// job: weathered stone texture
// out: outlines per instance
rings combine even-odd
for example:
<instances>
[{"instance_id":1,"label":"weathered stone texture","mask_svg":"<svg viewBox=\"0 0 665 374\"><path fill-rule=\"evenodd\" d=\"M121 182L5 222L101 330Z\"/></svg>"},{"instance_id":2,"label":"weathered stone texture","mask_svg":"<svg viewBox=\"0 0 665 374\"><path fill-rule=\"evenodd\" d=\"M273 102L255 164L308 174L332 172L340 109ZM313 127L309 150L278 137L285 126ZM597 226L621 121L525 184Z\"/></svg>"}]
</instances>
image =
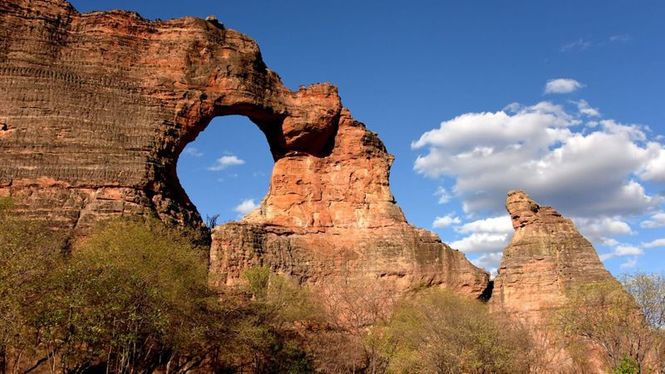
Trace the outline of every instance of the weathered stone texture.
<instances>
[{"instance_id":1,"label":"weathered stone texture","mask_svg":"<svg viewBox=\"0 0 665 374\"><path fill-rule=\"evenodd\" d=\"M519 315L536 323L545 322L548 312L564 305L567 292L587 283L600 282L616 282L610 273L606 271L591 243L579 233L570 219L564 217L551 207L539 205L521 191L513 191L508 194L506 207L511 217L515 232L510 244L504 251L503 256L494 285L491 301L493 307Z\"/></svg>"},{"instance_id":2,"label":"weathered stone texture","mask_svg":"<svg viewBox=\"0 0 665 374\"><path fill-rule=\"evenodd\" d=\"M477 296L485 287L489 277L432 235L409 226L394 200L388 183L391 158L380 140L344 110L335 87L322 83L291 92L263 62L257 43L242 34L222 27L219 23L193 18L151 22L134 13L117 11L80 14L64 0L11 0L0 2L0 196L14 196L19 212L48 219L62 228L82 231L100 219L118 215L155 214L165 221L202 227L201 219L177 180L176 163L181 150L216 116L235 114L247 116L264 132L275 161L270 189L259 210L240 222L215 229L211 269L218 281L231 284L244 266L261 263L316 283L328 274L350 273L394 277L406 287L422 282L450 286Z\"/></svg>"},{"instance_id":3,"label":"weathered stone texture","mask_svg":"<svg viewBox=\"0 0 665 374\"><path fill-rule=\"evenodd\" d=\"M566 348L560 327L557 323L558 314L568 301L569 294L588 284L615 284L618 289L622 287L604 267L591 243L580 234L571 220L564 217L551 207L538 205L523 191L513 191L508 194L506 207L511 217L515 232L511 242L505 250L494 284L489 306L494 312L505 313L516 319L521 320L529 329L536 343L542 346L548 367L544 369L548 372L565 373L574 372L570 355ZM606 372L600 351L588 341L579 340L589 348L588 366L585 370L596 373Z\"/></svg>"}]
</instances>

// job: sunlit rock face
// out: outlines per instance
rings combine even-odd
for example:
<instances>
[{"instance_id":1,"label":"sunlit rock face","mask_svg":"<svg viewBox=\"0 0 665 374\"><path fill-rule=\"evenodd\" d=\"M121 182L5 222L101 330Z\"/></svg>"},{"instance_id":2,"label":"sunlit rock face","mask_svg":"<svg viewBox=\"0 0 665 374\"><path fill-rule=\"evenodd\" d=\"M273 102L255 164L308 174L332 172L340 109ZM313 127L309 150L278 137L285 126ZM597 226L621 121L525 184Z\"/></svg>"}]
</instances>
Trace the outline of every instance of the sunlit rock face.
<instances>
[{"instance_id":1,"label":"sunlit rock face","mask_svg":"<svg viewBox=\"0 0 665 374\"><path fill-rule=\"evenodd\" d=\"M264 132L275 161L270 190L258 210L239 222L215 228L211 256L211 273L217 283L233 284L243 269L261 263L306 282L319 283L330 277L355 279L362 277L382 278L399 289L425 285L442 285L477 297L486 287L489 275L470 264L462 254L447 247L434 234L409 226L389 189L389 170L392 159L377 136L353 119L342 105L335 86L322 83L291 92L264 63L255 41L216 22L187 17L168 21L148 21L134 13L119 11L80 14L64 0L10 0L0 2L0 195L13 197L18 213L46 219L62 229L83 232L96 222L112 216L152 214L167 222L202 228L202 220L177 180L176 163L181 150L205 128L213 117L234 114L247 116Z\"/></svg>"},{"instance_id":2,"label":"sunlit rock face","mask_svg":"<svg viewBox=\"0 0 665 374\"><path fill-rule=\"evenodd\" d=\"M591 243L579 233L570 219L564 217L551 207L538 205L523 191L514 191L509 193L506 202L506 208L511 217L515 232L511 242L505 250L494 285L491 303L494 307L524 315L536 320L542 319L546 311L562 306L566 301L566 293L576 287L593 282L616 281L604 267Z\"/></svg>"},{"instance_id":3,"label":"sunlit rock face","mask_svg":"<svg viewBox=\"0 0 665 374\"><path fill-rule=\"evenodd\" d=\"M343 284L366 277L384 280L397 291L424 286L444 286L478 298L488 284L488 274L471 265L462 254L442 243L438 237L428 231L417 229L407 223L389 188L389 170L393 158L376 135L352 118L348 110L342 109L331 152L323 157L294 152L276 161L269 191L259 208L239 222L218 226L213 232L211 259L216 283L233 284L239 281L243 270L250 266L268 265L308 283L324 285L334 279Z\"/></svg>"},{"instance_id":4,"label":"sunlit rock face","mask_svg":"<svg viewBox=\"0 0 665 374\"><path fill-rule=\"evenodd\" d=\"M506 209L510 215L515 232L511 242L505 250L494 285L489 307L495 312L503 312L525 323L534 336L537 343L543 345L551 366L547 370L553 372L568 372L572 369L570 356L561 342L560 331L556 325L557 313L565 306L571 291L592 283L620 285L604 267L591 243L579 233L571 220L564 217L550 206L541 206L532 200L524 191L514 191L509 193L506 202ZM588 345L593 354L588 357L590 371L600 373L605 372L599 352L595 347Z\"/></svg>"}]
</instances>

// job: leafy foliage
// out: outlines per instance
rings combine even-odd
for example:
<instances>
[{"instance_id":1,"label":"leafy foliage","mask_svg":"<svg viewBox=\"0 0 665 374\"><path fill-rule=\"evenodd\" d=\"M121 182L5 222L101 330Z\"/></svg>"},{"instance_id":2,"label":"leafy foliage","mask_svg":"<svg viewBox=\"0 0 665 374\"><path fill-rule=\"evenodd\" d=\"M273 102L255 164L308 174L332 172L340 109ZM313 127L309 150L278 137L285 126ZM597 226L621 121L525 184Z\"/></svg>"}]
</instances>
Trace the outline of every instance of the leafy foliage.
<instances>
[{"instance_id":1,"label":"leafy foliage","mask_svg":"<svg viewBox=\"0 0 665 374\"><path fill-rule=\"evenodd\" d=\"M397 309L394 315L382 332L385 356L388 362L388 372L399 373L425 372L430 373L505 373L528 372L530 340L528 332L512 322L500 319L488 313L487 306L478 301L457 296L445 290L427 290L413 298L404 301Z\"/></svg>"},{"instance_id":2,"label":"leafy foliage","mask_svg":"<svg viewBox=\"0 0 665 374\"><path fill-rule=\"evenodd\" d=\"M41 312L44 331L61 354L63 365L77 369L103 362L114 371L147 370L163 364L176 371L200 364L216 345L207 343L221 330L211 317L222 312L216 304L215 294L207 287L207 269L203 250L193 246L180 232L153 221L136 221L118 220L107 223L77 246L65 266L51 273L49 278L51 301Z\"/></svg>"},{"instance_id":3,"label":"leafy foliage","mask_svg":"<svg viewBox=\"0 0 665 374\"><path fill-rule=\"evenodd\" d=\"M31 327L38 317L35 312L34 306L42 301L47 283L45 279L52 268L58 267L61 261L60 255L65 242L40 222L18 219L11 211L12 203L9 199L0 199L0 371L18 367L21 355L34 353L34 346L40 342L41 338Z\"/></svg>"},{"instance_id":4,"label":"leafy foliage","mask_svg":"<svg viewBox=\"0 0 665 374\"><path fill-rule=\"evenodd\" d=\"M626 292L617 282L587 284L570 291L568 296L569 300L568 305L559 313L558 322L560 327L569 340L569 350L579 366L583 367L592 355L594 350L598 350L608 366L619 372L625 372L636 364L638 372L652 372L663 359L663 333L649 325L633 296Z\"/></svg>"},{"instance_id":5,"label":"leafy foliage","mask_svg":"<svg viewBox=\"0 0 665 374\"><path fill-rule=\"evenodd\" d=\"M637 273L626 275L622 278L621 282L626 290L632 295L643 314L647 323L655 329L665 329L665 277L661 274L650 274L637 272Z\"/></svg>"}]
</instances>

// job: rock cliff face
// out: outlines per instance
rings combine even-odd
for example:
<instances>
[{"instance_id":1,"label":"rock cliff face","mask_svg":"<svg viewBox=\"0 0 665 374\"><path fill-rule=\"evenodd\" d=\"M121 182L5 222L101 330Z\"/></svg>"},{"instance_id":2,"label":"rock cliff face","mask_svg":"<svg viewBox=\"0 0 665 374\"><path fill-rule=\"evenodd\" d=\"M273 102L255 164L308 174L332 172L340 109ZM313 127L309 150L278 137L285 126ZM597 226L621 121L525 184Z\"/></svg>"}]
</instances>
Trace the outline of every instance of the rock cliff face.
<instances>
[{"instance_id":1,"label":"rock cliff face","mask_svg":"<svg viewBox=\"0 0 665 374\"><path fill-rule=\"evenodd\" d=\"M214 229L211 256L212 269L219 269L216 280L221 283L232 284L238 280L243 269L257 265L267 265L310 283L330 283L334 278L343 283L360 277L383 278L399 289L425 285L441 285L478 296L487 285L487 276L468 262L460 252L451 249L430 232L415 229L408 224L393 198L388 185L389 171L392 159L379 139L351 117L347 110L342 110L332 152L324 157L295 153L277 160L274 168L269 192L259 208L239 222L224 225Z\"/></svg>"},{"instance_id":2,"label":"rock cliff face","mask_svg":"<svg viewBox=\"0 0 665 374\"><path fill-rule=\"evenodd\" d=\"M561 307L566 301L566 293L571 290L584 284L595 282L616 282L610 273L606 271L591 243L578 232L571 220L564 217L551 207L539 205L521 191L509 192L506 207L511 217L515 233L509 246L505 249L494 285L491 300L492 307L524 318L533 323L543 323L548 312Z\"/></svg>"},{"instance_id":3,"label":"rock cliff face","mask_svg":"<svg viewBox=\"0 0 665 374\"><path fill-rule=\"evenodd\" d=\"M409 226L394 200L388 185L391 158L376 135L370 132L343 108L335 87L321 83L291 93L264 63L255 41L216 22L190 18L151 22L134 13L118 11L80 14L64 0L11 0L0 2L0 196L14 197L18 212L47 220L65 230L84 231L100 219L120 215L153 214L165 221L202 228L201 219L177 180L176 163L181 150L205 128L213 117L234 114L247 116L264 132L275 161L270 190L259 209L242 221L214 229L210 268L217 282L232 284L244 267L260 263L315 283L331 275L343 277L384 277L401 288L424 284L447 286L477 296L486 288L488 276L432 234Z\"/></svg>"},{"instance_id":4,"label":"rock cliff face","mask_svg":"<svg viewBox=\"0 0 665 374\"><path fill-rule=\"evenodd\" d=\"M511 242L504 252L497 276L494 282L490 305L492 311L506 314L523 322L543 350L545 372L574 372L570 353L566 348L560 328L555 323L557 313L567 304L569 293L591 283L606 284L616 284L617 289L621 289L620 285L604 267L591 243L579 233L570 219L564 217L551 207L538 205L523 191L513 191L508 194L506 207L511 218L515 232ZM607 372L603 360L603 354L592 344L580 338L579 342L587 346L589 355L586 359L586 371L597 373Z\"/></svg>"}]
</instances>

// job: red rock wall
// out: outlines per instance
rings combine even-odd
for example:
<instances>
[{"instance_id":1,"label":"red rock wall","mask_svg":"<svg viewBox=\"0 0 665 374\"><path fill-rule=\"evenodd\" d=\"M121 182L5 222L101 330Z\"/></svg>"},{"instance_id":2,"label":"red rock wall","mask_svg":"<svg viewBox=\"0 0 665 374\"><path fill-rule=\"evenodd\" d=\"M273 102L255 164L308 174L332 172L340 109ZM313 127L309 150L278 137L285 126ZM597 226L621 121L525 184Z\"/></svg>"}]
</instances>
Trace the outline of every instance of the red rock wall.
<instances>
[{"instance_id":1,"label":"red rock wall","mask_svg":"<svg viewBox=\"0 0 665 374\"><path fill-rule=\"evenodd\" d=\"M506 313L524 322L531 331L537 344L541 344L550 365L545 371L565 373L573 372L571 359L565 345L561 340L561 330L556 324L557 313L567 304L569 293L584 285L595 283L620 285L604 267L591 243L580 234L571 220L564 217L551 207L538 205L525 193L520 191L509 192L506 202L506 208L511 217L515 233L509 245L504 251L503 256L494 285L489 307L494 311ZM599 351L589 344L589 352L595 352L588 357L589 365L587 369L595 373L606 372Z\"/></svg>"},{"instance_id":2,"label":"red rock wall","mask_svg":"<svg viewBox=\"0 0 665 374\"><path fill-rule=\"evenodd\" d=\"M215 229L211 271L220 282L233 283L242 268L262 263L307 281L345 273L375 277L393 276L404 287L425 283L452 287L477 296L484 290L489 277L431 234L409 226L390 192L388 181L392 159L379 139L343 109L335 87L321 83L291 93L265 65L256 42L215 22L192 18L150 22L133 13L118 11L81 14L63 0L11 0L0 2L0 196L13 196L18 212L47 220L67 230L84 230L103 218L120 215L153 214L168 222L202 227L201 219L177 180L176 163L181 150L216 116L235 114L247 116L264 132L275 161L270 190L259 210L241 222Z\"/></svg>"}]
</instances>

